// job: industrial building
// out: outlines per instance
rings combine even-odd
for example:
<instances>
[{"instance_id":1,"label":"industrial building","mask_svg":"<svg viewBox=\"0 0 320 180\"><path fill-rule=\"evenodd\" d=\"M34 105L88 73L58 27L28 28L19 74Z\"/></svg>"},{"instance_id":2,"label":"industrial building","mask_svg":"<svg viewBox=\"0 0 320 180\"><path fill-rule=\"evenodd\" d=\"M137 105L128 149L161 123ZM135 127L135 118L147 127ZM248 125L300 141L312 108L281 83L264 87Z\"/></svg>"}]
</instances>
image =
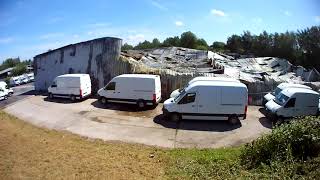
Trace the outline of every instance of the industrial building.
<instances>
[{"instance_id":1,"label":"industrial building","mask_svg":"<svg viewBox=\"0 0 320 180\"><path fill-rule=\"evenodd\" d=\"M118 38L106 37L105 38L101 38L69 45L53 50L40 54L34 57L35 89L39 91L46 91L51 84L54 78L59 75L70 73L85 73L90 74L94 91L102 87L112 78L110 74L110 69L113 69L108 62L115 59L119 59L121 51L122 40Z\"/></svg>"},{"instance_id":2,"label":"industrial building","mask_svg":"<svg viewBox=\"0 0 320 180\"><path fill-rule=\"evenodd\" d=\"M35 78L35 90L46 90L56 76L69 73L86 73L90 75L94 92L108 83L115 76L126 73L136 73L157 74L161 76L162 95L164 99L169 97L170 93L174 90L182 87L191 79L198 76L215 76L232 77L239 80L247 85L250 99L249 104L256 105L262 105L262 100L264 95L272 90L282 82L289 82L303 84L307 85L318 91L320 87L320 73L315 69L308 70L300 66L295 66L288 62L287 60L273 57L249 58L234 59L230 56L209 51L199 50L177 47L169 47L141 50L130 50L121 52L122 39L106 37L89 41L73 44L38 55L34 58Z\"/></svg>"}]
</instances>

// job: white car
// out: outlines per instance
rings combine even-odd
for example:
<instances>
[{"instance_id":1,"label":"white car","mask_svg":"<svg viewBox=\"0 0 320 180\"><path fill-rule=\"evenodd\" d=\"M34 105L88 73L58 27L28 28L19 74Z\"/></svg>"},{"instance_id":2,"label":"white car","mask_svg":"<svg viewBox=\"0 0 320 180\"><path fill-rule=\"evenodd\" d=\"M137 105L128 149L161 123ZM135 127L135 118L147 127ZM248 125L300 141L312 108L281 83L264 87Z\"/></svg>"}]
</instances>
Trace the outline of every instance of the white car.
<instances>
[{"instance_id":1,"label":"white car","mask_svg":"<svg viewBox=\"0 0 320 180\"><path fill-rule=\"evenodd\" d=\"M21 84L27 84L29 82L28 77L24 76L26 75L23 75L19 76Z\"/></svg>"},{"instance_id":2,"label":"white car","mask_svg":"<svg viewBox=\"0 0 320 180\"><path fill-rule=\"evenodd\" d=\"M6 92L4 92L1 88L0 90L0 100L4 100L8 99L8 96Z\"/></svg>"},{"instance_id":3,"label":"white car","mask_svg":"<svg viewBox=\"0 0 320 180\"><path fill-rule=\"evenodd\" d=\"M82 99L91 95L91 80L89 75L87 74L64 74L66 75L61 75L55 78L52 84L48 89L49 97L51 99L55 97L68 98L69 98L73 101L75 101L78 99Z\"/></svg>"},{"instance_id":4,"label":"white car","mask_svg":"<svg viewBox=\"0 0 320 180\"><path fill-rule=\"evenodd\" d=\"M186 86L180 89L177 89L173 91L170 95L170 98L173 98L179 95L181 91L182 91L192 83L198 81L219 81L236 82L240 82L239 80L231 78L225 77L212 77L198 76L200 77L196 77L189 81L186 85Z\"/></svg>"},{"instance_id":5,"label":"white car","mask_svg":"<svg viewBox=\"0 0 320 180\"><path fill-rule=\"evenodd\" d=\"M7 96L11 96L14 92L12 88L8 88L8 86L6 82L2 81L0 81L0 89L2 89L9 95Z\"/></svg>"},{"instance_id":6,"label":"white car","mask_svg":"<svg viewBox=\"0 0 320 180\"><path fill-rule=\"evenodd\" d=\"M119 76L115 77L103 88L98 91L99 98L101 103L105 104L108 102L112 102L132 104L136 104L139 108L143 108L147 105L156 105L160 102L161 98L161 87L160 76L156 75L140 74L124 74Z\"/></svg>"},{"instance_id":7,"label":"white car","mask_svg":"<svg viewBox=\"0 0 320 180\"><path fill-rule=\"evenodd\" d=\"M286 118L296 117L300 116L315 115L318 113L319 99L319 93L309 89L297 88L286 88L279 93L274 100L270 100L266 105L267 115L268 116L272 119L278 119L282 120Z\"/></svg>"},{"instance_id":8,"label":"white car","mask_svg":"<svg viewBox=\"0 0 320 180\"><path fill-rule=\"evenodd\" d=\"M299 84L287 83L282 83L278 85L276 89L272 92L265 95L263 99L263 105L264 105L269 101L275 99L275 98L283 89L290 88L290 87L293 88L298 88L311 89L309 90L313 89L308 86Z\"/></svg>"},{"instance_id":9,"label":"white car","mask_svg":"<svg viewBox=\"0 0 320 180\"><path fill-rule=\"evenodd\" d=\"M240 119L245 119L246 117L248 101L248 92L247 87L243 83L237 82L206 81L198 81L192 83L183 90L177 97L168 99L164 103L163 110L163 114L169 118L174 121L178 121L181 119L192 119L215 120L228 120L232 124L240 123L239 122Z\"/></svg>"},{"instance_id":10,"label":"white car","mask_svg":"<svg viewBox=\"0 0 320 180\"><path fill-rule=\"evenodd\" d=\"M29 81L33 82L34 80L34 73L31 73L27 74Z\"/></svg>"},{"instance_id":11,"label":"white car","mask_svg":"<svg viewBox=\"0 0 320 180\"><path fill-rule=\"evenodd\" d=\"M10 85L13 86L17 86L21 84L22 83L20 79L20 77L11 77L10 80Z\"/></svg>"}]
</instances>

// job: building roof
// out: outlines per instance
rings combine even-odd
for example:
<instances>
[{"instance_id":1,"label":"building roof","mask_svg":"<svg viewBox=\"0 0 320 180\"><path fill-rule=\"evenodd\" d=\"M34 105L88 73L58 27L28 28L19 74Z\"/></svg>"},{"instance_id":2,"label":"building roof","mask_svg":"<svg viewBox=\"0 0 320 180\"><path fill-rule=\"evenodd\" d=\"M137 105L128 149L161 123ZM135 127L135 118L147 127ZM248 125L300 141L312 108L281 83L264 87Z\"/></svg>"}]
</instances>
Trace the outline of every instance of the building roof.
<instances>
[{"instance_id":1,"label":"building roof","mask_svg":"<svg viewBox=\"0 0 320 180\"><path fill-rule=\"evenodd\" d=\"M8 68L4 70L0 71L0 75L6 73L7 73L13 70L15 68L10 67L12 68Z\"/></svg>"},{"instance_id":2,"label":"building roof","mask_svg":"<svg viewBox=\"0 0 320 180\"><path fill-rule=\"evenodd\" d=\"M53 52L66 48L71 47L77 45L90 43L96 41L102 41L106 39L116 39L121 40L120 38L112 37L101 37L103 38L98 38L86 41L76 43L67 45L53 50L51 50L37 55L33 58L37 58L43 56L44 56Z\"/></svg>"}]
</instances>

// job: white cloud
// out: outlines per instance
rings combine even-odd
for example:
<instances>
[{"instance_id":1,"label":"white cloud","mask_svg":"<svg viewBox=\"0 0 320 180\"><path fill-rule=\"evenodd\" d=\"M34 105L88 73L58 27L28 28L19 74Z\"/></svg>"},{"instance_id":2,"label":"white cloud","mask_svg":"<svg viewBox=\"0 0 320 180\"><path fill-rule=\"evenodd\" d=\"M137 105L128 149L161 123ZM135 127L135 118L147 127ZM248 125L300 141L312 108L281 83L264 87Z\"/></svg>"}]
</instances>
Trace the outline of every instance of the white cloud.
<instances>
[{"instance_id":1,"label":"white cloud","mask_svg":"<svg viewBox=\"0 0 320 180\"><path fill-rule=\"evenodd\" d=\"M181 21L177 21L176 20L175 25L179 27L184 26L184 23Z\"/></svg>"},{"instance_id":2,"label":"white cloud","mask_svg":"<svg viewBox=\"0 0 320 180\"><path fill-rule=\"evenodd\" d=\"M14 41L14 39L10 37L6 37L4 38L0 38L0 44L6 44L10 43Z\"/></svg>"},{"instance_id":3,"label":"white cloud","mask_svg":"<svg viewBox=\"0 0 320 180\"><path fill-rule=\"evenodd\" d=\"M320 23L320 16L315 16L315 21L318 23Z\"/></svg>"},{"instance_id":4,"label":"white cloud","mask_svg":"<svg viewBox=\"0 0 320 180\"><path fill-rule=\"evenodd\" d=\"M258 17L254 17L256 18L252 18L252 22L256 24L261 24L263 22L262 18Z\"/></svg>"},{"instance_id":5,"label":"white cloud","mask_svg":"<svg viewBox=\"0 0 320 180\"><path fill-rule=\"evenodd\" d=\"M161 4L159 4L161 3L156 1L156 0L150 0L150 3L155 7L161 10L166 10L164 11L168 10L168 8Z\"/></svg>"},{"instance_id":6,"label":"white cloud","mask_svg":"<svg viewBox=\"0 0 320 180\"><path fill-rule=\"evenodd\" d=\"M284 15L288 16L292 16L292 13L289 11L287 10L283 12L284 14Z\"/></svg>"},{"instance_id":7,"label":"white cloud","mask_svg":"<svg viewBox=\"0 0 320 180\"><path fill-rule=\"evenodd\" d=\"M62 33L50 33L42 35L41 34L40 39L44 40L47 39L49 39L58 38L64 36L64 34Z\"/></svg>"},{"instance_id":8,"label":"white cloud","mask_svg":"<svg viewBox=\"0 0 320 180\"><path fill-rule=\"evenodd\" d=\"M225 12L221 11L222 10L212 9L211 12L211 14L215 15L213 16L225 17L226 16Z\"/></svg>"},{"instance_id":9,"label":"white cloud","mask_svg":"<svg viewBox=\"0 0 320 180\"><path fill-rule=\"evenodd\" d=\"M110 23L103 23L99 22L99 23L88 24L87 27L92 28L102 28L107 27L111 25Z\"/></svg>"},{"instance_id":10,"label":"white cloud","mask_svg":"<svg viewBox=\"0 0 320 180\"><path fill-rule=\"evenodd\" d=\"M128 43L129 44L134 45L138 44L138 43L143 41L146 40L145 35L143 34L136 34L134 35L130 35L124 38L124 42Z\"/></svg>"}]
</instances>

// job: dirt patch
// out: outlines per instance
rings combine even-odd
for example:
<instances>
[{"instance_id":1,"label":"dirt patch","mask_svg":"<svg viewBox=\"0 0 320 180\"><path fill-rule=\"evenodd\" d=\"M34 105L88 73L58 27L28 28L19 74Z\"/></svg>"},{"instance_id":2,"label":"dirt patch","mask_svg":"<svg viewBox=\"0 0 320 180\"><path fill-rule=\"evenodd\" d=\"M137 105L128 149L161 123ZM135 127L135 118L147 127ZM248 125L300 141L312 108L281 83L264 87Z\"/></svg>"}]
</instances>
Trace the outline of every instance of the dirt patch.
<instances>
[{"instance_id":1,"label":"dirt patch","mask_svg":"<svg viewBox=\"0 0 320 180\"><path fill-rule=\"evenodd\" d=\"M163 150L147 146L121 143L119 142L107 142L83 138L69 133L37 128L22 121L1 111L0 112L0 179L23 179L27 178L52 179L72 179L76 178L95 179L103 178L114 179L126 179L130 176L130 179L152 179L164 177L164 164L165 160Z\"/></svg>"}]
</instances>

